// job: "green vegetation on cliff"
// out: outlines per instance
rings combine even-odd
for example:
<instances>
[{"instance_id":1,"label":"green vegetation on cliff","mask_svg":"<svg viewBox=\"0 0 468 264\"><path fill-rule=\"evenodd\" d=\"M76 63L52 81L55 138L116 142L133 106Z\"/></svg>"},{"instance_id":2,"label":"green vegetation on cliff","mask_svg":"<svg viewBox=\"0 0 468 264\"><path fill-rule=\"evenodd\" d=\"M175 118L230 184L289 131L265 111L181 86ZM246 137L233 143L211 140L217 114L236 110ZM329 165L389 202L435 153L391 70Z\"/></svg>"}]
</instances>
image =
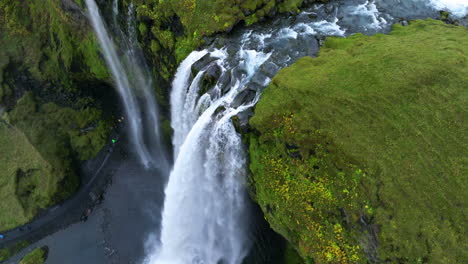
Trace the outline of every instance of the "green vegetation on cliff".
<instances>
[{"instance_id":1,"label":"green vegetation on cliff","mask_svg":"<svg viewBox=\"0 0 468 264\"><path fill-rule=\"evenodd\" d=\"M102 103L97 100L97 94L104 93L99 91L109 79L108 73L100 54L97 41L80 7L74 1L54 0L1 0L0 5L0 73L0 111L8 111L0 120L0 195L3 201L0 206L0 230L10 229L30 221L39 211L70 196L79 187L79 179L77 171L80 162L94 157L105 144L109 129L109 125L99 108Z\"/></svg>"},{"instance_id":2,"label":"green vegetation on cliff","mask_svg":"<svg viewBox=\"0 0 468 264\"><path fill-rule=\"evenodd\" d=\"M79 110L64 107L60 107L54 103L40 104L32 93L27 93L17 104L13 111L5 115L5 120L0 120L0 183L0 195L2 202L0 206L0 230L6 230L30 221L37 213L39 209L48 207L67 197L77 189L79 182L75 163L93 157L105 144L108 133L107 124L102 119L100 111L92 108L86 108Z\"/></svg>"},{"instance_id":3,"label":"green vegetation on cliff","mask_svg":"<svg viewBox=\"0 0 468 264\"><path fill-rule=\"evenodd\" d=\"M468 241L464 231L468 220L465 211L468 201L466 124L463 119L467 116L468 59L468 29L432 20L418 20L405 27L396 24L390 35L380 34L370 37L359 34L346 38L328 38L317 58L305 57L280 72L266 89L251 121L251 125L257 132L250 136L250 151L253 195L260 205L272 227L291 242L305 260L311 263L361 263L382 261L386 263L461 263L468 258Z\"/></svg>"},{"instance_id":4,"label":"green vegetation on cliff","mask_svg":"<svg viewBox=\"0 0 468 264\"><path fill-rule=\"evenodd\" d=\"M45 263L46 259L47 259L48 249L47 247L43 247L41 248L37 248L32 251L28 254L21 260L19 264L41 264Z\"/></svg>"},{"instance_id":5,"label":"green vegetation on cliff","mask_svg":"<svg viewBox=\"0 0 468 264\"><path fill-rule=\"evenodd\" d=\"M0 249L0 262L2 262L9 259L9 258L13 256L19 252L23 249L30 245L30 242L28 241L20 241L22 242L18 242L11 246L6 248Z\"/></svg>"},{"instance_id":6,"label":"green vegetation on cliff","mask_svg":"<svg viewBox=\"0 0 468 264\"><path fill-rule=\"evenodd\" d=\"M69 12L64 11L64 1L58 0L34 0L30 1L2 0L0 4L0 47L0 76L3 62L8 60L12 63L23 64L35 78L42 80L55 81L65 85L70 89L76 89L73 81L96 78L101 79L107 78L107 71L103 62L99 57L97 42L78 6L74 5L72 1L67 1Z\"/></svg>"}]
</instances>

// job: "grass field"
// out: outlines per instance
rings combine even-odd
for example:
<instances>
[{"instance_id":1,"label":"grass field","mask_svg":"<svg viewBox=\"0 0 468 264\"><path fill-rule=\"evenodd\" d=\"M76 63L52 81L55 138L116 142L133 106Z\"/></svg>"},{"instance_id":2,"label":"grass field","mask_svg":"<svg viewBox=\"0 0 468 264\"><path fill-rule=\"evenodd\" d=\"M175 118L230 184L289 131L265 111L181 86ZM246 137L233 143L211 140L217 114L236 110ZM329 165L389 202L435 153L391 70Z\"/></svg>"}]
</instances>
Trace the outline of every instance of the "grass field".
<instances>
[{"instance_id":1,"label":"grass field","mask_svg":"<svg viewBox=\"0 0 468 264\"><path fill-rule=\"evenodd\" d=\"M252 184L256 198L273 228L293 243L304 258L312 263L362 263L382 260L388 263L462 263L468 258L466 230L468 198L467 147L468 29L433 20L417 21L406 27L396 25L390 35L380 34L370 37L359 34L346 38L328 38L317 58L306 57L280 72L265 91L250 123L257 133L251 135L250 148Z\"/></svg>"}]
</instances>

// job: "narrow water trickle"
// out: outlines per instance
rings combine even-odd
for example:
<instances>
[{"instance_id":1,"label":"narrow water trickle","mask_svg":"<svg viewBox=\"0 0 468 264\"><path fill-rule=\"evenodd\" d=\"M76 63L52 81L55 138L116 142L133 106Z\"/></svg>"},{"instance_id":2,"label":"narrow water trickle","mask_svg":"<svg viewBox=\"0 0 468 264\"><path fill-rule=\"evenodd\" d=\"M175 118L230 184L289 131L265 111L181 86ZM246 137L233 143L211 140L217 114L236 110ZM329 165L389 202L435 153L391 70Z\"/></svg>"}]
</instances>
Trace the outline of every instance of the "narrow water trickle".
<instances>
[{"instance_id":1,"label":"narrow water trickle","mask_svg":"<svg viewBox=\"0 0 468 264\"><path fill-rule=\"evenodd\" d=\"M154 167L159 168L164 171L168 171L169 166L167 157L162 142L159 121L159 114L153 90L154 89L153 80L136 42L136 35L133 23L132 10L130 8L128 36L124 34L115 21L118 14L118 1L114 1L113 7L114 25L117 29L120 46L112 39L100 14L98 6L94 0L86 0L89 18L98 38L104 57L124 106L126 123L130 137L130 141L141 163L146 167Z\"/></svg>"}]
</instances>

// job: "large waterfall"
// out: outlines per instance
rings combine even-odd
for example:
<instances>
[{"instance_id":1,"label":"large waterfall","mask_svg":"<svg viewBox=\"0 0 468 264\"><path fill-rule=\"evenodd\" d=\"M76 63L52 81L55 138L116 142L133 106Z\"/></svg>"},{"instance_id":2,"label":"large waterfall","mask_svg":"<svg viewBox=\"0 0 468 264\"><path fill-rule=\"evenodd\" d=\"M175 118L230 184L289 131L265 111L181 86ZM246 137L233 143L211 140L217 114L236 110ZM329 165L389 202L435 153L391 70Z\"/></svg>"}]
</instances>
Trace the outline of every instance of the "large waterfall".
<instances>
[{"instance_id":1,"label":"large waterfall","mask_svg":"<svg viewBox=\"0 0 468 264\"><path fill-rule=\"evenodd\" d=\"M435 17L437 13L434 8L455 9L454 14L463 15L467 13L466 5L445 0L441 1L361 0L338 1L325 5L316 5L293 18L284 18L273 21L268 27L255 26L229 36L229 40L218 38L212 45L201 51L194 51L180 65L172 83L171 99L171 122L174 133L173 142L175 163L165 191L165 200L162 218L161 237L150 237L145 264L240 264L249 252L252 241L250 234L249 203L246 190L247 161L239 130L244 128L263 89L280 69L292 64L300 57L317 55L321 41L327 36L345 36L359 32L370 34L389 31L393 24L405 19ZM128 130L136 153L144 166L159 166L165 169L169 167L161 142L158 120L159 116L154 98L152 78L137 47L134 21L129 19L128 32L119 34L121 45L117 45L108 32L94 0L86 0L89 16L102 48L103 53L125 108ZM118 0L113 0L114 23L119 10Z\"/></svg>"},{"instance_id":2,"label":"large waterfall","mask_svg":"<svg viewBox=\"0 0 468 264\"><path fill-rule=\"evenodd\" d=\"M127 124L131 142L139 159L145 167L157 167L167 172L169 166L161 139L159 120L159 114L153 90L154 88L152 77L145 64L143 57L140 53L135 42L136 38L132 25L129 26L130 36L126 36L123 32L119 30L120 40L121 45L117 46L111 37L101 16L95 0L86 0L89 18L98 38L104 57L124 106ZM118 10L118 2L115 0L113 10L116 17Z\"/></svg>"}]
</instances>

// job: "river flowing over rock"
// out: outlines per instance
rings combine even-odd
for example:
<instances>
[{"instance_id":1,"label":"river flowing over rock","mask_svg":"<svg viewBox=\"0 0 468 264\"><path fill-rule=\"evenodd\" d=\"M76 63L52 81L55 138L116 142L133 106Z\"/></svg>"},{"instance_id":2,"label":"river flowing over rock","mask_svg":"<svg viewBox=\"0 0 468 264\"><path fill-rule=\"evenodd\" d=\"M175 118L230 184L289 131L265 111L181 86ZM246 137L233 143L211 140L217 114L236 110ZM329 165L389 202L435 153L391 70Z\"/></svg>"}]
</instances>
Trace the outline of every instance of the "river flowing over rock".
<instances>
[{"instance_id":1,"label":"river flowing over rock","mask_svg":"<svg viewBox=\"0 0 468 264\"><path fill-rule=\"evenodd\" d=\"M193 263L221 263L236 264L241 262L248 253L252 240L249 236L249 209L245 191L246 163L245 151L236 125L246 124L252 108L260 98L262 90L268 84L278 70L292 64L300 57L317 55L320 41L327 36L346 36L359 32L370 34L389 31L392 25L402 20L437 16L436 10L425 2L410 1L346 1L339 1L328 4L316 5L294 17L279 19L270 24L257 26L237 32L226 38L218 37L208 49L193 52L180 65L172 85L171 102L172 127L174 131L173 143L175 164L166 189L165 207L163 212L162 233L160 240L152 236L148 242L148 256L144 262L149 264L168 263L174 264ZM218 81L213 84L206 80L211 79L215 68L222 69Z\"/></svg>"}]
</instances>

